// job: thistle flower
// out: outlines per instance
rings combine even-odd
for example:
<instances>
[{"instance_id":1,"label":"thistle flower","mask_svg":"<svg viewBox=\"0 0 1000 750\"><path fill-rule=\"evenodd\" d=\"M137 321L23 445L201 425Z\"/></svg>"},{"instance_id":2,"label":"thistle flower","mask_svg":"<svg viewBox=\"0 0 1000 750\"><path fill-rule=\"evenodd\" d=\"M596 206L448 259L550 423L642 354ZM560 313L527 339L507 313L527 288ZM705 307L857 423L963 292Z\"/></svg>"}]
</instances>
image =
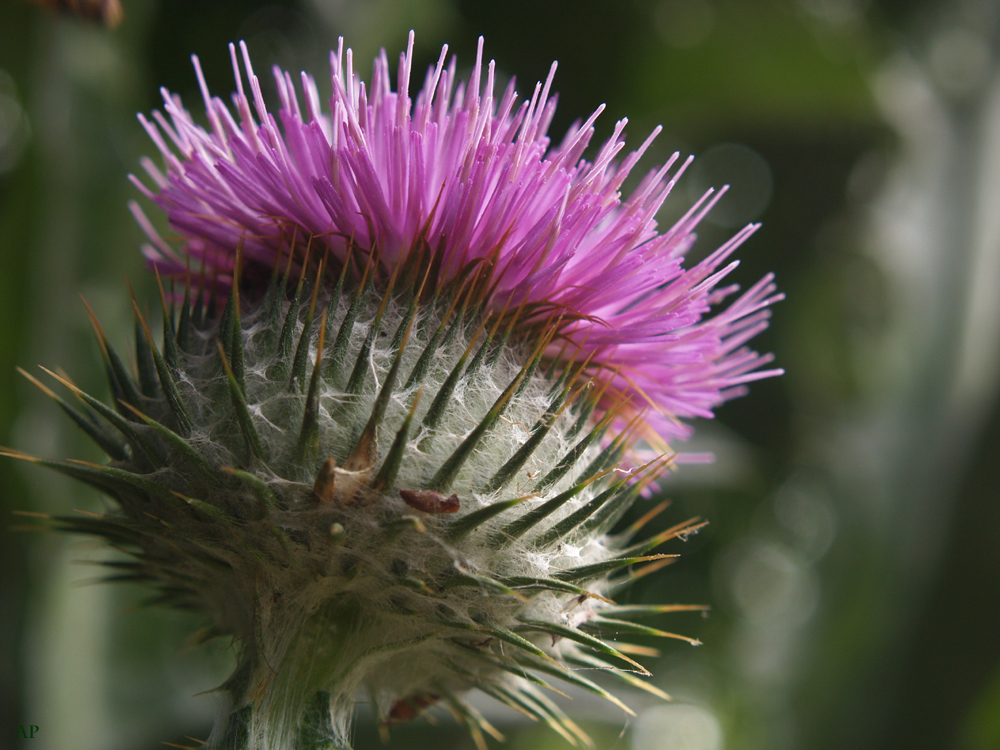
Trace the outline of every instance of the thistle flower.
<instances>
[{"instance_id":1,"label":"thistle flower","mask_svg":"<svg viewBox=\"0 0 1000 750\"><path fill-rule=\"evenodd\" d=\"M639 542L634 537L664 504L615 536L610 533L637 496L677 458L664 447L651 461L636 446L689 435L688 417L705 417L752 380L778 374L744 344L767 325L768 307L779 298L769 275L715 314L736 286L722 286L733 251L758 227L750 225L698 264L683 267L695 227L717 198L709 193L666 232L658 234L654 216L688 162L653 169L624 202L620 187L659 130L622 161L624 119L590 163L583 160L599 110L552 148L546 134L555 106L550 76L520 105L512 82L496 101L493 62L482 81L482 41L469 83L459 83L445 47L414 102L409 99L413 34L392 92L387 56L376 59L370 89L353 73L350 49L331 54L332 99L324 112L313 79L303 73L298 93L289 74L274 70L281 107L276 116L267 110L245 46L240 49L252 96L247 96L234 46L235 114L209 92L194 58L210 125L205 131L166 90L165 113L141 120L162 154L166 171L145 160L154 188L134 180L181 236L177 249L160 237L137 205L132 208L151 241L144 251L161 278L164 335L158 348L137 303L136 368L126 366L93 320L115 400L112 408L53 374L85 403L79 410L41 386L110 455L109 465L26 458L79 478L112 497L117 507L106 515L51 519L58 528L105 537L133 558L108 564L159 589L163 601L204 615L203 637L230 636L238 646L238 667L223 687L229 698L206 745L211 748L347 748L356 697L367 694L386 726L443 705L483 744L482 733L500 735L463 697L472 688L545 722L573 743L588 742L582 730L536 687L554 677L626 706L575 668L594 668L660 695L632 673L648 674L609 633L632 633L690 640L622 618L698 607L617 605L614 594L675 558L655 550L702 527L696 518Z\"/></svg>"}]
</instances>

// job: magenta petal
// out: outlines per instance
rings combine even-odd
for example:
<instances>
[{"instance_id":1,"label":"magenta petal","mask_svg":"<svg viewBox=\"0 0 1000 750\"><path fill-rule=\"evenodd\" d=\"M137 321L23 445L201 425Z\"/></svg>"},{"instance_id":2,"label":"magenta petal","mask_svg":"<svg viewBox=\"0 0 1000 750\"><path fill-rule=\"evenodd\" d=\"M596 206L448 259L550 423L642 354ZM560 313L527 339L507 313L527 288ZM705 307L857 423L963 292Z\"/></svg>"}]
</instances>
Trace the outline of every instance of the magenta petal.
<instances>
[{"instance_id":1,"label":"magenta petal","mask_svg":"<svg viewBox=\"0 0 1000 750\"><path fill-rule=\"evenodd\" d=\"M290 74L273 69L281 109L274 115L266 109L244 45L230 47L237 83L233 112L209 93L196 58L195 66L210 125L208 132L195 123L178 98L164 91L165 111L140 120L163 156L165 170L143 163L154 187L132 180L164 210L183 243L180 255L164 242L138 208L133 211L151 240L144 250L151 265L166 275L186 273L185 253L227 284L241 243L247 263L269 267L292 243L344 259L349 241L378 254L385 265L400 263L424 243L440 254L443 283L499 249L488 308L496 313L509 303L546 303L571 313L562 332L571 346L552 347L549 355L579 362L590 357L589 375L607 385L608 403L628 398L630 413L643 412L651 437L686 438L692 429L679 420L710 416L719 404L744 392L746 383L781 373L762 369L771 359L746 348L747 342L767 327L770 306L781 299L769 274L723 309L717 309L737 288L722 284L737 264L728 259L758 227L750 224L692 268L683 267L697 225L721 194L709 192L664 233L658 233L655 214L691 160L680 163L676 153L664 167L650 171L624 202L619 188L660 129L623 159L625 119L618 123L591 163L581 159L602 108L571 128L559 145L552 147L546 132L556 107L551 88L555 65L527 102L518 104L513 82L496 98L492 61L484 74L481 56L467 85L456 81L456 62L445 65L445 50L415 96L410 93L411 53L402 54L395 93L385 52L376 60L369 88L345 66L343 41L331 56L332 96L324 113L313 78L301 75L301 102ZM240 70L240 56L249 84L249 99Z\"/></svg>"}]
</instances>

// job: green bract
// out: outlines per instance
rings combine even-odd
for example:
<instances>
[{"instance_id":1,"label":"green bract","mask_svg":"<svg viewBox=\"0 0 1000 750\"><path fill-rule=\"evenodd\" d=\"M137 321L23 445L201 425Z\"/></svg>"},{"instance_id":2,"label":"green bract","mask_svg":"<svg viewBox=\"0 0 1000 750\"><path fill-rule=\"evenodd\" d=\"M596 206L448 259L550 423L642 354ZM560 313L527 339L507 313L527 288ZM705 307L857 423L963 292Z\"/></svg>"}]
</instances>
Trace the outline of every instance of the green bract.
<instances>
[{"instance_id":1,"label":"green bract","mask_svg":"<svg viewBox=\"0 0 1000 750\"><path fill-rule=\"evenodd\" d=\"M238 648L238 668L224 687L231 699L208 741L209 748L345 748L357 698L370 698L380 719L388 725L440 706L450 710L482 744L482 732L500 736L462 697L473 688L549 724L572 743L587 743L586 735L538 687L557 678L624 705L573 667L583 666L643 687L632 673L648 674L611 633L676 636L621 618L684 607L617 607L612 600L619 587L674 558L653 552L662 542L700 528L697 518L637 544L631 538L650 516L616 537L608 534L667 456L635 471L616 471L630 443L627 431L605 438L614 410L592 419L601 392L579 371L553 369L545 353L562 328L558 313L528 342L517 335L522 308L487 316L479 303L490 274L478 265L443 287L432 283L433 262L421 255L389 272L371 255L333 268L305 259L292 279L289 261L260 299L240 299L238 261L234 286L221 313L210 285L188 283L182 300L164 301L164 337L157 348L137 307L136 367L123 363L94 321L114 395L110 407L57 377L85 403L76 409L46 389L111 458L109 465L30 459L92 484L115 502L109 514L53 518L56 528L105 537L133 559L109 561L117 575L154 585L164 603L195 611L208 621L203 637L230 636Z\"/></svg>"}]
</instances>

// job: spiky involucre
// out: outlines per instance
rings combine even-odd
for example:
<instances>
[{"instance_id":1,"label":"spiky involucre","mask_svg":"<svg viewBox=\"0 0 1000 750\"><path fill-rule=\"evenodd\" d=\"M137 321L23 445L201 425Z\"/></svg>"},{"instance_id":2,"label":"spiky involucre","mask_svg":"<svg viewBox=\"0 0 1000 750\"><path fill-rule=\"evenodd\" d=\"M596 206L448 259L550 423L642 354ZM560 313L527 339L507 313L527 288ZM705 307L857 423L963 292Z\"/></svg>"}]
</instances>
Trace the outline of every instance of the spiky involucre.
<instances>
[{"instance_id":1,"label":"spiky involucre","mask_svg":"<svg viewBox=\"0 0 1000 750\"><path fill-rule=\"evenodd\" d=\"M616 587L673 559L652 551L666 540L699 529L697 518L630 547L635 528L614 539L606 536L654 472L615 472L629 442L624 435L602 441L613 414L596 422L590 417L600 396L569 373L547 378L546 339L533 345L510 340L517 316L487 318L470 309L485 279L474 271L457 288L426 292L430 264L413 262L388 279L371 257L356 275L345 265L332 292L323 286L323 265L304 264L298 284L276 275L265 299L242 304L237 286L218 317L207 308L214 303L189 287L178 312L165 308L163 349L155 347L137 305L137 368L127 369L97 326L117 411L61 380L85 402L83 413L59 402L113 458L109 465L39 461L95 486L116 500L116 510L108 515L54 518L59 528L106 537L135 558L111 563L118 572L158 587L165 603L196 611L208 619L204 637L230 635L239 646L239 665L226 687L233 698L208 741L211 748L345 748L357 696L370 696L385 723L405 720L440 702L466 723L480 743L482 731L498 734L461 696L472 687L548 723L572 742L587 742L586 734L524 676L534 669L621 702L571 668L574 664L599 667L633 684L642 666L598 636L620 631L672 635L617 619L623 614L687 607L616 608L609 597Z\"/></svg>"}]
</instances>

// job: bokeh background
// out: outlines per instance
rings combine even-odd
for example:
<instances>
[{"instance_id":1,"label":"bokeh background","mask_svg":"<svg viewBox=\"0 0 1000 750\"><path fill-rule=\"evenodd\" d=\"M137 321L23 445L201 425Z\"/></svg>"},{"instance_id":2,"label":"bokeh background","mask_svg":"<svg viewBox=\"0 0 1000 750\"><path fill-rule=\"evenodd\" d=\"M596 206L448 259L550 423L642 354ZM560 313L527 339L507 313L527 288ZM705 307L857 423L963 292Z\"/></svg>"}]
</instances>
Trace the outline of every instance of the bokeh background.
<instances>
[{"instance_id":1,"label":"bokeh background","mask_svg":"<svg viewBox=\"0 0 1000 750\"><path fill-rule=\"evenodd\" d=\"M674 149L699 156L662 213L666 223L709 185L734 185L702 228L695 255L706 253L749 220L765 225L740 252L744 286L772 269L787 296L757 346L775 352L787 375L760 383L699 428L692 450L715 450L715 465L685 467L662 485L674 505L658 522L663 528L691 516L708 517L712 525L677 548L683 560L634 588L633 600L708 603L711 615L678 614L650 623L702 639L702 648L670 641L650 666L675 702L663 706L641 692L626 694L638 717L576 697L565 705L605 750L1000 749L1000 162L1000 5L994 0L491 0L240 0L123 0L124 20L116 30L46 11L23 0L0 3L0 443L43 455L99 458L50 402L15 372L16 366L65 368L83 386L102 392L99 359L78 294L86 296L114 341L133 335L124 277L150 302L152 288L137 251L142 238L125 205L139 194L124 178L152 148L134 115L157 107L160 84L181 93L194 111L201 108L188 55L198 53L214 93L233 89L226 42L245 38L257 64L321 72L340 34L364 62L384 46L394 60L413 27L420 71L447 41L467 70L480 34L503 76L517 75L523 93L558 59L556 134L606 101L597 141L624 115L633 146L660 122L666 127L645 164L661 163ZM91 584L101 552L85 542L14 529L30 521L11 512L101 509L101 498L41 470L5 459L0 466L0 746L58 750L144 750L207 736L214 704L208 694L232 657L224 644L190 649L184 615L142 606L142 591ZM420 721L394 729L392 748L472 748L457 726ZM490 712L515 750L566 748L557 735L502 711ZM363 708L355 745L378 748L378 734ZM16 736L21 724L40 727L32 746Z\"/></svg>"}]
</instances>

